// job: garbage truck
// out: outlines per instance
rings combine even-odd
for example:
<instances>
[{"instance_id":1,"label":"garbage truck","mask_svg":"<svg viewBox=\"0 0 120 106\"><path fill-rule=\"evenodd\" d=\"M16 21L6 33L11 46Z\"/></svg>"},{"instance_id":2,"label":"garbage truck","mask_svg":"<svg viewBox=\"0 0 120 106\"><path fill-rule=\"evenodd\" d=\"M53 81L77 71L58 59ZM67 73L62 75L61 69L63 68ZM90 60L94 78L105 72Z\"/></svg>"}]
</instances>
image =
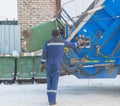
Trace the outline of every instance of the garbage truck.
<instances>
[{"instance_id":1,"label":"garbage truck","mask_svg":"<svg viewBox=\"0 0 120 106\"><path fill-rule=\"evenodd\" d=\"M64 8L61 8L60 13L60 18L55 18L50 21L30 27L29 29L25 30L23 34L25 38L27 51L29 52L33 52L42 49L44 44L46 40L47 40L52 36L50 36L52 29L57 28L61 32L61 28L63 33L60 33L60 38L70 42L77 42L82 39L82 42L78 48L65 48L64 60L63 62L62 69L63 69L70 74L74 75L78 78L115 78L120 72L120 10L120 0L95 0L86 10L86 11L82 13L78 16L76 16L77 19L74 19L75 17L70 17L70 16Z\"/></svg>"}]
</instances>

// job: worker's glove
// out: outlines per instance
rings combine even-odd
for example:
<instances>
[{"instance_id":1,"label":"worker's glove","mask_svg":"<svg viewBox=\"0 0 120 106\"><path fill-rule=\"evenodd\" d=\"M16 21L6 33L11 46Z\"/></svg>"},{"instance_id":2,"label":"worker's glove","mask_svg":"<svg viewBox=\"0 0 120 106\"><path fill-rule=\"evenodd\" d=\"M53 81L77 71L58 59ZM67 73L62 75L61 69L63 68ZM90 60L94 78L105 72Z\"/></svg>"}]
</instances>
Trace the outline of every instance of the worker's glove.
<instances>
[{"instance_id":1,"label":"worker's glove","mask_svg":"<svg viewBox=\"0 0 120 106\"><path fill-rule=\"evenodd\" d=\"M84 40L83 39L79 39L77 42L78 46L79 47L83 45L84 45Z\"/></svg>"},{"instance_id":2,"label":"worker's glove","mask_svg":"<svg viewBox=\"0 0 120 106\"><path fill-rule=\"evenodd\" d=\"M45 68L45 64L41 64L40 68L41 72L43 72Z\"/></svg>"}]
</instances>

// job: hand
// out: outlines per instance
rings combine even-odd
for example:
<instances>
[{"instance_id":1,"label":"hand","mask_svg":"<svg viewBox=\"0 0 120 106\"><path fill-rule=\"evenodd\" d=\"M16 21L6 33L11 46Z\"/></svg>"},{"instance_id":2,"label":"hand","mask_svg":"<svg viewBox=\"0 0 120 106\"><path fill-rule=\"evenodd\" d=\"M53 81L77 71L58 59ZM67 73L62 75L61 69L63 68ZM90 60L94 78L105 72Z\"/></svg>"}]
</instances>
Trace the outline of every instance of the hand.
<instances>
[{"instance_id":1,"label":"hand","mask_svg":"<svg viewBox=\"0 0 120 106\"><path fill-rule=\"evenodd\" d=\"M45 68L45 64L41 64L40 70L42 71L40 72L43 72Z\"/></svg>"},{"instance_id":2,"label":"hand","mask_svg":"<svg viewBox=\"0 0 120 106\"><path fill-rule=\"evenodd\" d=\"M84 45L84 40L83 39L79 39L77 42L78 46L80 46Z\"/></svg>"}]
</instances>

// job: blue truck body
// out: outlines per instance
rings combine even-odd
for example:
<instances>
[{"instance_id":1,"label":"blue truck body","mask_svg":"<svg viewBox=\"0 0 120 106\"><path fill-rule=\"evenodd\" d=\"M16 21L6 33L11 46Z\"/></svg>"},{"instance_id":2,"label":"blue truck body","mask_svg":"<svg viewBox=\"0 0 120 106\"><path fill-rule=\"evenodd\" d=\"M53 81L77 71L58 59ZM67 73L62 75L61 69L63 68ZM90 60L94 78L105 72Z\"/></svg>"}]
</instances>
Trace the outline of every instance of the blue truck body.
<instances>
[{"instance_id":1,"label":"blue truck body","mask_svg":"<svg viewBox=\"0 0 120 106\"><path fill-rule=\"evenodd\" d=\"M65 39L72 42L76 42L81 39L81 40L85 42L78 48L76 49L70 49L65 53L64 62L65 69L72 74L73 74L78 78L115 78L118 74L120 70L120 10L120 0L104 0L101 2L98 1L95 5L94 3L94 8L90 9L89 9L84 13L80 17L74 24L69 27L68 23L66 23L66 36L62 39ZM63 18L61 14L62 19L65 20L64 17ZM71 19L73 19L68 17L70 21Z\"/></svg>"}]
</instances>

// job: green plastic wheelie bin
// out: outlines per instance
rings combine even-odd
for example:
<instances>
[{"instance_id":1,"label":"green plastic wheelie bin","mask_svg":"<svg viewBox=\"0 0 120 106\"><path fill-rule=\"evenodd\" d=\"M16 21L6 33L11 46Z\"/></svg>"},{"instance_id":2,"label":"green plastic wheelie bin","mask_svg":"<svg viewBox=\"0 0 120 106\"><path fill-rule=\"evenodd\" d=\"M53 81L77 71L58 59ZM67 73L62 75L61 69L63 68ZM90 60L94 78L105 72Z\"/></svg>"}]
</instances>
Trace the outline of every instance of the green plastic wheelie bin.
<instances>
[{"instance_id":1,"label":"green plastic wheelie bin","mask_svg":"<svg viewBox=\"0 0 120 106\"><path fill-rule=\"evenodd\" d=\"M15 57L5 56L7 57L3 56L1 57L0 58L0 82L9 83L13 83L15 80Z\"/></svg>"},{"instance_id":2,"label":"green plastic wheelie bin","mask_svg":"<svg viewBox=\"0 0 120 106\"><path fill-rule=\"evenodd\" d=\"M27 81L32 81L32 84L34 82L33 79L33 73L34 75L33 70L33 57L31 56L23 56L25 57L20 57L16 59L16 80L19 84L20 83Z\"/></svg>"},{"instance_id":3,"label":"green plastic wheelie bin","mask_svg":"<svg viewBox=\"0 0 120 106\"><path fill-rule=\"evenodd\" d=\"M45 69L42 73L40 70L40 56L35 56L33 60L34 60L34 78L35 82L40 83L46 83L46 71Z\"/></svg>"},{"instance_id":4,"label":"green plastic wheelie bin","mask_svg":"<svg viewBox=\"0 0 120 106\"><path fill-rule=\"evenodd\" d=\"M43 48L43 46L46 40L50 39L52 37L51 35L51 31L54 29L59 27L60 28L64 28L64 25L61 20L60 20L56 18L54 20L45 22L43 23L38 24L29 28L29 29L23 31L23 35L25 39L26 43L26 47L28 52L32 52L37 51Z\"/></svg>"}]
</instances>

